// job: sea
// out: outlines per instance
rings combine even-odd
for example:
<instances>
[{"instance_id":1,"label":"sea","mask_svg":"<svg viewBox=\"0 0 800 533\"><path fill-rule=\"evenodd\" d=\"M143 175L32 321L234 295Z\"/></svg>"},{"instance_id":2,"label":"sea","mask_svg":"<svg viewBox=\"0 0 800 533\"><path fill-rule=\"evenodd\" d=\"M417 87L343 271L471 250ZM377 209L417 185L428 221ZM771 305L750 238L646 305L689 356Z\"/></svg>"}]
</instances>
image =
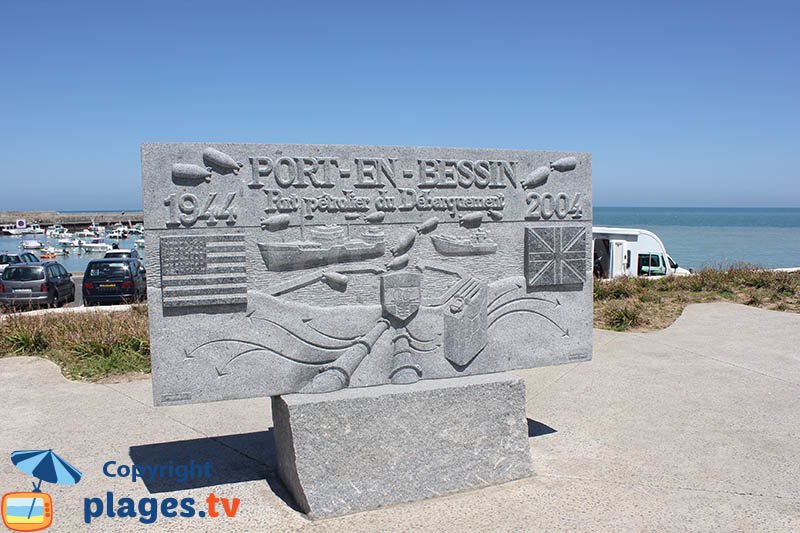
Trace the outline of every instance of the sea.
<instances>
[{"instance_id":1,"label":"sea","mask_svg":"<svg viewBox=\"0 0 800 533\"><path fill-rule=\"evenodd\" d=\"M86 266L90 260L104 257L104 252L92 252L84 251L79 248L67 248L71 252L67 255L58 255L52 260L57 261L63 265L69 272L82 274L85 270ZM33 249L27 250L21 248L21 242L28 239L37 240L44 244L48 243L58 249L57 239L51 239L44 235L38 235L12 236L4 235L0 237L0 253L7 252L18 253L31 252L39 256L40 250ZM137 235L131 235L126 239L117 240L105 239L105 242L111 244L118 242L120 248L137 249L142 261L146 261L144 248L137 248L134 241L141 237Z\"/></svg>"},{"instance_id":2,"label":"sea","mask_svg":"<svg viewBox=\"0 0 800 533\"><path fill-rule=\"evenodd\" d=\"M598 226L640 228L652 231L662 239L668 252L680 266L697 270L706 267L723 268L744 264L756 267L771 268L800 267L800 208L664 208L642 207L595 207L593 225ZM58 260L71 272L83 272L88 261L103 256L97 253L86 253L74 248L69 256L58 256ZM19 252L21 238L2 235L0 239L0 251ZM134 248L136 235L119 243L121 248ZM140 248L139 252L143 257L147 251ZM44 242L48 238L37 236Z\"/></svg>"},{"instance_id":3,"label":"sea","mask_svg":"<svg viewBox=\"0 0 800 533\"><path fill-rule=\"evenodd\" d=\"M664 243L667 251L680 266L697 270L705 267L722 268L743 264L765 268L800 267L800 208L684 208L594 207L593 225L647 229L659 236Z\"/></svg>"}]
</instances>

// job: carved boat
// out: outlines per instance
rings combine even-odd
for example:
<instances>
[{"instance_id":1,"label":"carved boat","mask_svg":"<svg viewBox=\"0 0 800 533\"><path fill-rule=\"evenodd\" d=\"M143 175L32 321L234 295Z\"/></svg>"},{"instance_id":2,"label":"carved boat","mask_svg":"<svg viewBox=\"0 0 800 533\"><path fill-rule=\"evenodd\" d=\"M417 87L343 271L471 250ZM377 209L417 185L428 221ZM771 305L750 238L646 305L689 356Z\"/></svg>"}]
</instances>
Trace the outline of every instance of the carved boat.
<instances>
[{"instance_id":1,"label":"carved boat","mask_svg":"<svg viewBox=\"0 0 800 533\"><path fill-rule=\"evenodd\" d=\"M361 235L361 239L345 237L345 228L337 225L331 225L315 228L308 228L307 231L312 237L308 240L289 242L257 243L268 270L280 271L304 269L331 264L364 260L383 256L385 252L385 241L383 233L378 230L373 229Z\"/></svg>"},{"instance_id":2,"label":"carved boat","mask_svg":"<svg viewBox=\"0 0 800 533\"><path fill-rule=\"evenodd\" d=\"M436 251L442 255L453 256L484 255L492 254L497 251L497 243L489 239L486 232L477 232L471 237L461 237L447 234L441 235L431 235L431 240Z\"/></svg>"}]
</instances>

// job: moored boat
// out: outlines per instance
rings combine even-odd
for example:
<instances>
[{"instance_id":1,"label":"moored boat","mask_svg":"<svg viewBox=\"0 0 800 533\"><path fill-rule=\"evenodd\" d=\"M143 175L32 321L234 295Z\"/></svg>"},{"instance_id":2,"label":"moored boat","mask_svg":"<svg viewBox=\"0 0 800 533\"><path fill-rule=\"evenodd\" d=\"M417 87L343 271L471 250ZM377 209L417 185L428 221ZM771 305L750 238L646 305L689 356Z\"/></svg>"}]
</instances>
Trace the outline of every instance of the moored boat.
<instances>
[{"instance_id":1,"label":"moored boat","mask_svg":"<svg viewBox=\"0 0 800 533\"><path fill-rule=\"evenodd\" d=\"M38 224L34 223L25 228L21 233L24 234L41 235L45 234L45 229Z\"/></svg>"},{"instance_id":2,"label":"moored boat","mask_svg":"<svg viewBox=\"0 0 800 533\"><path fill-rule=\"evenodd\" d=\"M23 249L38 249L42 248L42 244L40 241L36 240L23 240L20 245Z\"/></svg>"},{"instance_id":3,"label":"moored boat","mask_svg":"<svg viewBox=\"0 0 800 533\"><path fill-rule=\"evenodd\" d=\"M95 238L90 241L80 241L80 246L84 251L91 252L105 252L112 249L112 246L104 241L105 240L99 238Z\"/></svg>"},{"instance_id":4,"label":"moored boat","mask_svg":"<svg viewBox=\"0 0 800 533\"><path fill-rule=\"evenodd\" d=\"M258 243L258 247L265 262L267 269L275 271L296 270L337 263L349 262L381 257L385 252L385 243L384 234L374 227L362 234L360 239L346 237L344 228L337 225L330 225L306 230L312 235L309 240L289 242Z\"/></svg>"},{"instance_id":5,"label":"moored boat","mask_svg":"<svg viewBox=\"0 0 800 533\"><path fill-rule=\"evenodd\" d=\"M80 246L80 242L79 239L73 238L62 238L57 241L59 246L64 247L76 247Z\"/></svg>"},{"instance_id":6,"label":"moored boat","mask_svg":"<svg viewBox=\"0 0 800 533\"><path fill-rule=\"evenodd\" d=\"M431 235L431 240L436 251L442 255L453 256L484 255L492 254L496 252L498 247L497 243L488 238L487 232L479 230L467 238L454 235L445 234L441 235Z\"/></svg>"}]
</instances>

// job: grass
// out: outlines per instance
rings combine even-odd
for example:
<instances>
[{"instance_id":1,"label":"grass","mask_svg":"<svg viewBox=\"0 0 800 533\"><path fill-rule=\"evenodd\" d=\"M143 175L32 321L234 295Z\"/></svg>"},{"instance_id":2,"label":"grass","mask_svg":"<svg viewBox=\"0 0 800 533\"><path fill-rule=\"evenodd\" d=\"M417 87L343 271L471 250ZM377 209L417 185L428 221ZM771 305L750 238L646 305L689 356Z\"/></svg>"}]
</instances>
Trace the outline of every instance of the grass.
<instances>
[{"instance_id":1,"label":"grass","mask_svg":"<svg viewBox=\"0 0 800 533\"><path fill-rule=\"evenodd\" d=\"M722 270L705 269L692 276L653 279L635 278L622 278L594 284L594 327L619 331L639 331L663 328L673 323L689 303L727 301L781 311L800 312L800 272L789 273L757 270L751 268L733 267ZM150 369L150 348L146 305L138 305L129 311L27 315L10 315L0 322L0 356L29 355L44 357L58 364L66 376L73 379L94 380L133 373L148 373Z\"/></svg>"},{"instance_id":2,"label":"grass","mask_svg":"<svg viewBox=\"0 0 800 533\"><path fill-rule=\"evenodd\" d=\"M620 278L603 282L594 281L594 327L619 331L660 329L668 326L674 322L688 304L718 301L728 301L768 309L800 313L800 272L778 272L754 269L746 266L736 266L723 269L704 269L692 276L650 279L642 278Z\"/></svg>"},{"instance_id":3,"label":"grass","mask_svg":"<svg viewBox=\"0 0 800 533\"><path fill-rule=\"evenodd\" d=\"M46 358L58 364L66 376L73 379L95 380L111 376L133 373L148 373L150 369L150 347L146 306L134 306L130 311L45 314L36 316L10 315L0 322L0 353L5 356L22 355L32 355Z\"/></svg>"}]
</instances>

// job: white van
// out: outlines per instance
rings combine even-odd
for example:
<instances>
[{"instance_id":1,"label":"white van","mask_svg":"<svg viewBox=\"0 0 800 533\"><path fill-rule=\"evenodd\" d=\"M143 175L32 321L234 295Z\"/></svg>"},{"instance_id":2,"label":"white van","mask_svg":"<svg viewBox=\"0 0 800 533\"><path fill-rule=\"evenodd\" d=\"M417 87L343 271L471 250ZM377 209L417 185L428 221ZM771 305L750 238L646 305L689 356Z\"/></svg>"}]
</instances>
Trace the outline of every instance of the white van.
<instances>
[{"instance_id":1,"label":"white van","mask_svg":"<svg viewBox=\"0 0 800 533\"><path fill-rule=\"evenodd\" d=\"M668 254L662 241L654 233L642 229L603 227L593 227L593 270L596 278L609 279L625 276L643 276L647 277L673 275L688 275L692 273L688 270L680 267Z\"/></svg>"}]
</instances>

